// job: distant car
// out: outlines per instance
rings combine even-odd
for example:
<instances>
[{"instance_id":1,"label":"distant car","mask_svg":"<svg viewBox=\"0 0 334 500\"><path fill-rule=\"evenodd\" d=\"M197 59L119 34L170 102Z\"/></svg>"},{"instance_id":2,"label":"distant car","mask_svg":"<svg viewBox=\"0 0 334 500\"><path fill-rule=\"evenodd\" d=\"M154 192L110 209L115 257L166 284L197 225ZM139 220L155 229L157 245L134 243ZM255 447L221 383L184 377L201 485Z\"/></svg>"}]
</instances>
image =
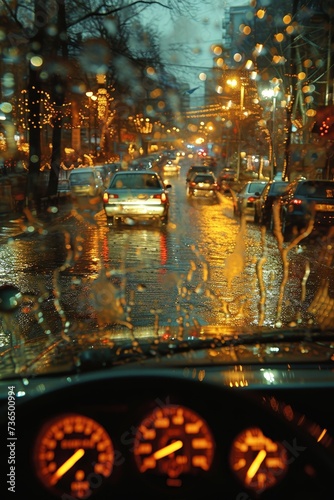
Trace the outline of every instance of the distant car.
<instances>
[{"instance_id":1,"label":"distant car","mask_svg":"<svg viewBox=\"0 0 334 500\"><path fill-rule=\"evenodd\" d=\"M258 223L264 226L268 229L272 230L273 226L273 204L284 191L288 185L288 181L279 181L273 180L268 182L261 194L259 198L255 200L254 205L255 210L254 215L254 222Z\"/></svg>"},{"instance_id":2,"label":"distant car","mask_svg":"<svg viewBox=\"0 0 334 500\"><path fill-rule=\"evenodd\" d=\"M113 162L111 163L105 163L104 166L107 167L108 171L112 174L117 171L122 170L122 162Z\"/></svg>"},{"instance_id":3,"label":"distant car","mask_svg":"<svg viewBox=\"0 0 334 500\"><path fill-rule=\"evenodd\" d=\"M214 173L216 173L217 167L217 161L214 157L210 156L205 156L207 157L202 158L202 160L201 160L205 166L209 166Z\"/></svg>"},{"instance_id":4,"label":"distant car","mask_svg":"<svg viewBox=\"0 0 334 500\"><path fill-rule=\"evenodd\" d=\"M280 209L281 228L285 241L289 241L294 235L298 235L309 227L311 229L310 224L313 224L313 230L323 231L334 225L334 181L315 179L317 180L296 179L287 186L285 191L279 199Z\"/></svg>"},{"instance_id":5,"label":"distant car","mask_svg":"<svg viewBox=\"0 0 334 500\"><path fill-rule=\"evenodd\" d=\"M181 167L178 164L178 160L175 160L169 159L162 165L162 169L163 173L166 173L175 175L179 175Z\"/></svg>"},{"instance_id":6,"label":"distant car","mask_svg":"<svg viewBox=\"0 0 334 500\"><path fill-rule=\"evenodd\" d=\"M132 171L134 171L147 170L152 169L153 165L152 161L149 159L143 158L139 158L133 160L128 163L128 169Z\"/></svg>"},{"instance_id":7,"label":"distant car","mask_svg":"<svg viewBox=\"0 0 334 500\"><path fill-rule=\"evenodd\" d=\"M189 181L187 187L187 195L195 197L204 197L217 198L217 184L215 176L211 173L196 173Z\"/></svg>"},{"instance_id":8,"label":"distant car","mask_svg":"<svg viewBox=\"0 0 334 500\"><path fill-rule=\"evenodd\" d=\"M237 172L235 169L229 168L223 168L218 175L217 179L218 189L223 192L225 191L229 191L231 188L232 184L236 181L237 181Z\"/></svg>"},{"instance_id":9,"label":"distant car","mask_svg":"<svg viewBox=\"0 0 334 500\"><path fill-rule=\"evenodd\" d=\"M168 190L172 186L169 184L165 184L160 176L157 172L153 171L137 170L139 171L127 171L117 172L112 176L109 187L105 191L103 195L104 208L108 224L112 225L119 220L131 225L141 221L155 221L163 225L167 224L169 212L169 201Z\"/></svg>"},{"instance_id":10,"label":"distant car","mask_svg":"<svg viewBox=\"0 0 334 500\"><path fill-rule=\"evenodd\" d=\"M190 182L188 181L192 178L191 177L198 173L212 173L212 169L208 166L202 165L191 165L186 174L186 182Z\"/></svg>"},{"instance_id":11,"label":"distant car","mask_svg":"<svg viewBox=\"0 0 334 500\"><path fill-rule=\"evenodd\" d=\"M94 168L100 172L103 182L103 183L106 188L109 184L112 173L111 170L107 164L103 164L101 165L95 165Z\"/></svg>"},{"instance_id":12,"label":"distant car","mask_svg":"<svg viewBox=\"0 0 334 500\"><path fill-rule=\"evenodd\" d=\"M237 172L235 169L226 167L222 169L218 176L218 179L223 181L233 181L237 180Z\"/></svg>"},{"instance_id":13,"label":"distant car","mask_svg":"<svg viewBox=\"0 0 334 500\"><path fill-rule=\"evenodd\" d=\"M266 181L248 181L243 187L240 192L237 193L234 204L234 214L241 216L250 216L254 217L255 211L255 207L254 203L260 196L263 190L267 183Z\"/></svg>"},{"instance_id":14,"label":"distant car","mask_svg":"<svg viewBox=\"0 0 334 500\"><path fill-rule=\"evenodd\" d=\"M100 171L94 167L82 167L73 169L70 173L68 182L71 195L76 196L102 196L104 186L102 177Z\"/></svg>"}]
</instances>

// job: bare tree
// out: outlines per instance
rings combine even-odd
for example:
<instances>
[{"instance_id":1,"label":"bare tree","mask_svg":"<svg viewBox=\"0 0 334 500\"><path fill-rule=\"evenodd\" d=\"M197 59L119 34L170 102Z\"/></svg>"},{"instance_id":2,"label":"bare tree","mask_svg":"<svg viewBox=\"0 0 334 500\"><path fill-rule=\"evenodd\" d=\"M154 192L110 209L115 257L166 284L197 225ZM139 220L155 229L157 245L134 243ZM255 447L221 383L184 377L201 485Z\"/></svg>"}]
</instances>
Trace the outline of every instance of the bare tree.
<instances>
[{"instance_id":1,"label":"bare tree","mask_svg":"<svg viewBox=\"0 0 334 500\"><path fill-rule=\"evenodd\" d=\"M133 101L143 85L136 85L136 78L132 77L137 74L137 83L142 81L143 54L132 52L127 45L127 30L129 26L126 20L138 16L142 10L147 9L154 5L160 5L173 14L190 14L193 6L189 0L169 0L164 3L157 1L126 1L104 0L92 2L79 0L19 0L14 4L8 0L3 0L3 13L20 28L21 37L13 40L13 44L20 49L22 65L27 59L29 63L28 73L29 117L29 167L28 198L31 204L38 204L41 194L38 180L41 164L41 138L39 118L41 113L40 94L43 88L48 88L52 96L51 100L54 107L52 123L53 136L52 141L51 174L47 192L49 196L56 194L61 157L62 110L68 91L69 62L73 61L75 67L85 71L85 62L91 62L84 51L88 48L85 39L92 38L93 43L100 38L103 29L118 22L117 29L121 28L114 37L109 36L110 46L112 50L114 67L107 60L106 71L112 70L117 77L120 63L126 59L128 69L137 69L131 75L131 84L126 88L123 75L116 78L126 91L125 100ZM158 57L158 46L153 51L153 43L150 43L150 56ZM128 18L123 16L119 24L119 14L128 11ZM95 44L97 52L101 45ZM91 66L90 71L99 69Z\"/></svg>"}]
</instances>

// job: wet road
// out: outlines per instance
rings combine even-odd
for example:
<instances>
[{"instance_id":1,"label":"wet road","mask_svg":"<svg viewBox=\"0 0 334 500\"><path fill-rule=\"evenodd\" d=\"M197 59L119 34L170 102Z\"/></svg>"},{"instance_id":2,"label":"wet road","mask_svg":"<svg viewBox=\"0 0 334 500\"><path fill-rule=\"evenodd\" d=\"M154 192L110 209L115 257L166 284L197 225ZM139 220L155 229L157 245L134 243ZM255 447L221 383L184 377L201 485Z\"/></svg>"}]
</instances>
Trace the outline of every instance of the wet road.
<instances>
[{"instance_id":1,"label":"wet road","mask_svg":"<svg viewBox=\"0 0 334 500\"><path fill-rule=\"evenodd\" d=\"M32 331L31 326L35 321L44 332L50 334L56 329L65 329L69 323L91 320L100 326L118 323L137 326L152 325L156 321L164 325L214 324L227 325L266 325L270 327L276 324L313 321L310 309L321 280L325 279L331 266L328 256L315 265L315 255L319 256L320 249L298 246L285 255L272 234L263 234L258 226L249 221L241 221L233 215L232 199L221 195L218 202L186 199L185 175L188 165L184 163L179 177L171 177L170 206L170 219L166 229L148 225L108 227L103 210L97 211L87 204L76 209L61 207L61 217L49 216L38 224L34 220L24 222L24 234L7 240L10 234L2 234L0 282L16 284L22 291L31 313L18 317L24 335L28 338ZM286 285L284 271L289 277Z\"/></svg>"}]
</instances>

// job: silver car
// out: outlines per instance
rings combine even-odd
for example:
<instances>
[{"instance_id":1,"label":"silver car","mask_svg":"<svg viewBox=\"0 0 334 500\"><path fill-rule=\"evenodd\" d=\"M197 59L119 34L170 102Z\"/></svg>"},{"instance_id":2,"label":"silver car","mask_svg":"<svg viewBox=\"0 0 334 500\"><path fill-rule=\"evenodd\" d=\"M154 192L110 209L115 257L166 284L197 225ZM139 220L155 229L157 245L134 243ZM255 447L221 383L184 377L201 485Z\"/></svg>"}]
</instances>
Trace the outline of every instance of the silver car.
<instances>
[{"instance_id":1,"label":"silver car","mask_svg":"<svg viewBox=\"0 0 334 500\"><path fill-rule=\"evenodd\" d=\"M130 171L116 172L111 179L109 187L105 191L103 197L104 208L107 218L108 224L111 225L120 220L127 224L132 225L141 221L156 221L163 225L168 223L169 203L168 190L172 186L169 184L165 184L160 176L156 171Z\"/></svg>"},{"instance_id":2,"label":"silver car","mask_svg":"<svg viewBox=\"0 0 334 500\"><path fill-rule=\"evenodd\" d=\"M234 204L234 213L237 215L241 216L241 215L254 217L255 213L255 201L259 198L267 183L266 181L248 181L244 186L238 194L237 192L236 198Z\"/></svg>"},{"instance_id":3,"label":"silver car","mask_svg":"<svg viewBox=\"0 0 334 500\"><path fill-rule=\"evenodd\" d=\"M72 170L69 176L69 185L70 191L73 196L102 196L103 192L103 182L101 174L98 169L95 169L95 167L84 167L78 168Z\"/></svg>"}]
</instances>

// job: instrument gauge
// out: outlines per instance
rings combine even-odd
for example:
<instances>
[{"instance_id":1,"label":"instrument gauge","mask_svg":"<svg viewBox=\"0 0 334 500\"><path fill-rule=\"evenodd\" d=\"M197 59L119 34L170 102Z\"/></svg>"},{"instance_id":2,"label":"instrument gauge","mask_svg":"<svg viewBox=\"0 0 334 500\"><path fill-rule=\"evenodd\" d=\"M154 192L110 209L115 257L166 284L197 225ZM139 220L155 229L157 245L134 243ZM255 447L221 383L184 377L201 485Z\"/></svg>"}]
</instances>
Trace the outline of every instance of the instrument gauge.
<instances>
[{"instance_id":1,"label":"instrument gauge","mask_svg":"<svg viewBox=\"0 0 334 500\"><path fill-rule=\"evenodd\" d=\"M213 461L215 445L213 436L206 422L194 411L183 406L175 405L167 405L153 411L138 425L134 443L134 457L139 473L158 478L163 481L166 486L175 487L183 486L187 478L202 474L210 470Z\"/></svg>"},{"instance_id":2,"label":"instrument gauge","mask_svg":"<svg viewBox=\"0 0 334 500\"><path fill-rule=\"evenodd\" d=\"M258 493L274 486L282 479L287 471L288 465L288 456L285 447L280 443L272 440L264 435L260 428L254 427L241 432L234 440L230 454L230 465L235 474L245 487Z\"/></svg>"},{"instance_id":3,"label":"instrument gauge","mask_svg":"<svg viewBox=\"0 0 334 500\"><path fill-rule=\"evenodd\" d=\"M112 442L106 430L97 422L89 417L77 414L61 415L46 423L39 433L35 444L33 460L37 476L47 489L62 497L77 498L88 498L96 489L102 485L104 480L112 474L114 460L114 450Z\"/></svg>"}]
</instances>

